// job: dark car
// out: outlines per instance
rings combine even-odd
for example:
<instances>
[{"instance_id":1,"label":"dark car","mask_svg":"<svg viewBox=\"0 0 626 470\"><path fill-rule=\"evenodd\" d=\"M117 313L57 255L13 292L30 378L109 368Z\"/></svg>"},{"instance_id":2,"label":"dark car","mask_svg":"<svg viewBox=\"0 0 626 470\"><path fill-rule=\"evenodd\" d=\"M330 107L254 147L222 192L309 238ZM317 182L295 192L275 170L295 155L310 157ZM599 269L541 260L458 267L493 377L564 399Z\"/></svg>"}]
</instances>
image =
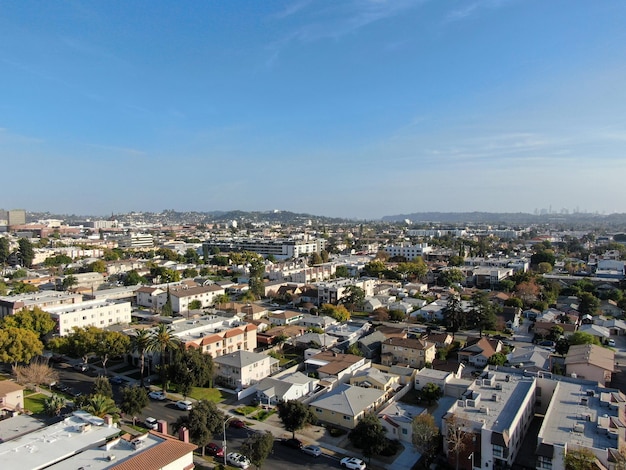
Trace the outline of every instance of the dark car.
<instances>
[{"instance_id":1,"label":"dark car","mask_svg":"<svg viewBox=\"0 0 626 470\"><path fill-rule=\"evenodd\" d=\"M62 383L56 383L50 387L52 388L52 389L63 392L66 392L69 388L68 386Z\"/></svg>"},{"instance_id":2,"label":"dark car","mask_svg":"<svg viewBox=\"0 0 626 470\"><path fill-rule=\"evenodd\" d=\"M556 345L557 344L553 341L549 341L547 340L539 343L539 346L554 348Z\"/></svg>"},{"instance_id":3,"label":"dark car","mask_svg":"<svg viewBox=\"0 0 626 470\"><path fill-rule=\"evenodd\" d=\"M69 388L66 392L70 395L75 398L82 396L82 392L72 388Z\"/></svg>"},{"instance_id":4,"label":"dark car","mask_svg":"<svg viewBox=\"0 0 626 470\"><path fill-rule=\"evenodd\" d=\"M207 454L211 456L219 457L223 457L224 453L223 448L218 445L214 443L209 443L205 448Z\"/></svg>"},{"instance_id":5,"label":"dark car","mask_svg":"<svg viewBox=\"0 0 626 470\"><path fill-rule=\"evenodd\" d=\"M229 426L235 428L243 428L245 427L245 423L244 421L237 419L233 419L235 420L230 421Z\"/></svg>"},{"instance_id":6,"label":"dark car","mask_svg":"<svg viewBox=\"0 0 626 470\"><path fill-rule=\"evenodd\" d=\"M302 449L303 445L301 441L298 439L294 438L291 438L287 439L282 439L281 442L283 445L296 449Z\"/></svg>"},{"instance_id":7,"label":"dark car","mask_svg":"<svg viewBox=\"0 0 626 470\"><path fill-rule=\"evenodd\" d=\"M76 370L81 372L85 372L89 370L89 366L86 364L82 364L76 364L72 367Z\"/></svg>"}]
</instances>

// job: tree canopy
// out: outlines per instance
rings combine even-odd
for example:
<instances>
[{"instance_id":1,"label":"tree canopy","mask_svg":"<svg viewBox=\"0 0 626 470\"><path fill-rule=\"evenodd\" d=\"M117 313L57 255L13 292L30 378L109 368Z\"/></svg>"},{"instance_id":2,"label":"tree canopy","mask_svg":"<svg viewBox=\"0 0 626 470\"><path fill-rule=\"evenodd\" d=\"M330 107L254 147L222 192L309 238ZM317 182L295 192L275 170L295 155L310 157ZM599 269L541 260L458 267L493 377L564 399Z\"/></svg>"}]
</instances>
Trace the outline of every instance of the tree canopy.
<instances>
[{"instance_id":1,"label":"tree canopy","mask_svg":"<svg viewBox=\"0 0 626 470\"><path fill-rule=\"evenodd\" d=\"M0 328L0 362L11 363L15 365L19 363L24 363L28 364L34 358L42 354L43 350L43 345L36 333L30 330L13 327Z\"/></svg>"},{"instance_id":2,"label":"tree canopy","mask_svg":"<svg viewBox=\"0 0 626 470\"><path fill-rule=\"evenodd\" d=\"M297 400L289 400L278 404L278 413L283 425L287 431L292 432L292 437L295 438L295 432L301 429L312 420L312 416L308 406Z\"/></svg>"},{"instance_id":3,"label":"tree canopy","mask_svg":"<svg viewBox=\"0 0 626 470\"><path fill-rule=\"evenodd\" d=\"M365 457L370 458L374 455L379 454L384 448L386 444L386 430L376 415L372 413L368 413L359 421L353 430L349 434L349 439L355 447L359 448Z\"/></svg>"}]
</instances>

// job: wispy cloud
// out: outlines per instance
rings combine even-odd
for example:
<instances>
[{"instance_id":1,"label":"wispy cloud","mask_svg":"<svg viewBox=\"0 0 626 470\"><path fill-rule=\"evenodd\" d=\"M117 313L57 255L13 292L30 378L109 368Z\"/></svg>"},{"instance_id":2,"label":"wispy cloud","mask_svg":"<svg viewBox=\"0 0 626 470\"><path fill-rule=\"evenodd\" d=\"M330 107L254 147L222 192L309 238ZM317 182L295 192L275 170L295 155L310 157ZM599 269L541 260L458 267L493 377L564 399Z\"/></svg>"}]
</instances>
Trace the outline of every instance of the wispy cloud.
<instances>
[{"instance_id":1,"label":"wispy cloud","mask_svg":"<svg viewBox=\"0 0 626 470\"><path fill-rule=\"evenodd\" d=\"M288 4L281 10L270 15L270 19L283 19L293 15L299 12L308 6L311 2L311 0L301 0L293 2Z\"/></svg>"},{"instance_id":2,"label":"wispy cloud","mask_svg":"<svg viewBox=\"0 0 626 470\"><path fill-rule=\"evenodd\" d=\"M136 157L146 156L148 154L144 151L127 147L122 147L105 145L95 144L85 144L89 147L96 149L103 150L120 154Z\"/></svg>"},{"instance_id":3,"label":"wispy cloud","mask_svg":"<svg viewBox=\"0 0 626 470\"><path fill-rule=\"evenodd\" d=\"M376 22L396 16L407 10L418 6L426 1L402 0L354 0L349 2L338 2L324 9L315 12L315 16L284 36L267 47L270 56L265 65L271 66L275 63L283 49L294 43L309 43L327 39L332 39L336 40L353 33ZM302 10L306 7L307 2L303 1L291 5L280 18L291 16Z\"/></svg>"},{"instance_id":4,"label":"wispy cloud","mask_svg":"<svg viewBox=\"0 0 626 470\"><path fill-rule=\"evenodd\" d=\"M466 19L477 14L485 10L496 9L505 6L514 0L479 0L471 3L465 3L463 6L452 11L446 16L445 22L452 22Z\"/></svg>"}]
</instances>

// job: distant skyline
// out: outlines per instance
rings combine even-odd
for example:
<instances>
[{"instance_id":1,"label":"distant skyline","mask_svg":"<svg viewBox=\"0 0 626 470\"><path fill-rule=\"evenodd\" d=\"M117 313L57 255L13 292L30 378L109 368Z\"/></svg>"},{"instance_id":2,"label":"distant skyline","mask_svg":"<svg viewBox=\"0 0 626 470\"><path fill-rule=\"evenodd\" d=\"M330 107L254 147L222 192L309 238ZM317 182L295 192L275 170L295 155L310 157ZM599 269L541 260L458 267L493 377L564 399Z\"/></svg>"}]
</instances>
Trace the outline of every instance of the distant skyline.
<instances>
[{"instance_id":1,"label":"distant skyline","mask_svg":"<svg viewBox=\"0 0 626 470\"><path fill-rule=\"evenodd\" d=\"M376 219L386 215L419 212L532 212L541 208L600 213L626 212L623 195L626 178L626 2L569 0L427 0L161 1L105 2L87 1L37 2L26 0L0 5L0 157L2 171L0 207L73 214L105 214L144 211L280 210L359 219Z\"/></svg>"}]
</instances>

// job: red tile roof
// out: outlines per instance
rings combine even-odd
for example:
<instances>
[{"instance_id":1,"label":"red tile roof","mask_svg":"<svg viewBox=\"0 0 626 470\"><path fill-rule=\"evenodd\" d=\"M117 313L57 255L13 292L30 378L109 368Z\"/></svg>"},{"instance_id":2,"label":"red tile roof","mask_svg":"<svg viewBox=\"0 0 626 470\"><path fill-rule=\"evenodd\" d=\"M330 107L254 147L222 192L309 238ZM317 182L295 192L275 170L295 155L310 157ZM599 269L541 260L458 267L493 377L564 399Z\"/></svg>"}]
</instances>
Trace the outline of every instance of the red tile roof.
<instances>
[{"instance_id":1,"label":"red tile roof","mask_svg":"<svg viewBox=\"0 0 626 470\"><path fill-rule=\"evenodd\" d=\"M197 449L196 445L180 441L170 436L154 431L150 431L150 433L164 439L162 442L146 449L110 468L114 470L160 470L175 461Z\"/></svg>"}]
</instances>

